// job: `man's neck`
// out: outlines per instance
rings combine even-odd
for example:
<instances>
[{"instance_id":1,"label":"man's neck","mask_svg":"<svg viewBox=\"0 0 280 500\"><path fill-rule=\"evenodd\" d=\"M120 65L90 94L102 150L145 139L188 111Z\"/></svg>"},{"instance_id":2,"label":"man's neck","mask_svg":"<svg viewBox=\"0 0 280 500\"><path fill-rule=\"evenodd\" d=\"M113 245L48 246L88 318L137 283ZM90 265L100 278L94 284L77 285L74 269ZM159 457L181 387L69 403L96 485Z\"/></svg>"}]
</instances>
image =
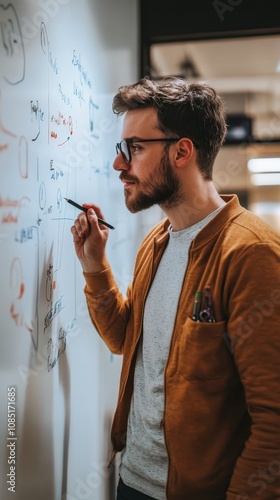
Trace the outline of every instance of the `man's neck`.
<instances>
[{"instance_id":1,"label":"man's neck","mask_svg":"<svg viewBox=\"0 0 280 500\"><path fill-rule=\"evenodd\" d=\"M200 191L196 194L186 196L184 201L181 202L178 206L170 208L170 207L167 208L163 206L161 207L171 223L173 231L181 230L191 226L203 219L208 215L221 206L225 205L225 201L219 195L211 181L208 182L206 190Z\"/></svg>"}]
</instances>

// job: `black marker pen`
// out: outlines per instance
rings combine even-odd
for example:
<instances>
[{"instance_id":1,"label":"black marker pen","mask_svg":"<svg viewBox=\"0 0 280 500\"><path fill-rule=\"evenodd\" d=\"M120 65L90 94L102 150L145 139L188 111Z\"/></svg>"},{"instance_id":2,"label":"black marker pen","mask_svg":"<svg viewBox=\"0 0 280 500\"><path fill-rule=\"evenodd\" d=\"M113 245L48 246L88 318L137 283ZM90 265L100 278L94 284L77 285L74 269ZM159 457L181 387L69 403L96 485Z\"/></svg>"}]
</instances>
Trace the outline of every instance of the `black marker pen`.
<instances>
[{"instance_id":1,"label":"black marker pen","mask_svg":"<svg viewBox=\"0 0 280 500\"><path fill-rule=\"evenodd\" d=\"M86 213L88 210L89 209L78 204L72 200L67 198L64 198L68 203ZM115 227L111 225L102 219L97 217L98 222L106 226L111 229L115 229Z\"/></svg>"}]
</instances>

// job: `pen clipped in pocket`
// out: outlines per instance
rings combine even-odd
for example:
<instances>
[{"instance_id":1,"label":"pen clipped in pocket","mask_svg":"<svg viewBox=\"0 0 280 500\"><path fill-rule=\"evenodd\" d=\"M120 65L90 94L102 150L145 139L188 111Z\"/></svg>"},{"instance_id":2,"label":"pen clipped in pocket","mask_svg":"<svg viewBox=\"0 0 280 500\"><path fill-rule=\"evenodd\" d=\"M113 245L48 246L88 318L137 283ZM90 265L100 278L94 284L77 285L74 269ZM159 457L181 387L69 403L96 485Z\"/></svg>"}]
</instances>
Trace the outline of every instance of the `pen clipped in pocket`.
<instances>
[{"instance_id":1,"label":"pen clipped in pocket","mask_svg":"<svg viewBox=\"0 0 280 500\"><path fill-rule=\"evenodd\" d=\"M193 308L192 319L197 322L205 322L212 323L216 321L213 304L212 295L211 289L209 285L205 287L204 292L198 291L195 293L194 302ZM205 306L202 308L203 304Z\"/></svg>"},{"instance_id":2,"label":"pen clipped in pocket","mask_svg":"<svg viewBox=\"0 0 280 500\"><path fill-rule=\"evenodd\" d=\"M230 352L225 342L224 335L226 331L226 321L216 322L195 322L192 318L188 317L183 327L180 339L178 362L178 369L184 378L191 380L204 380L215 379L219 380L223 379L231 374L234 366Z\"/></svg>"}]
</instances>

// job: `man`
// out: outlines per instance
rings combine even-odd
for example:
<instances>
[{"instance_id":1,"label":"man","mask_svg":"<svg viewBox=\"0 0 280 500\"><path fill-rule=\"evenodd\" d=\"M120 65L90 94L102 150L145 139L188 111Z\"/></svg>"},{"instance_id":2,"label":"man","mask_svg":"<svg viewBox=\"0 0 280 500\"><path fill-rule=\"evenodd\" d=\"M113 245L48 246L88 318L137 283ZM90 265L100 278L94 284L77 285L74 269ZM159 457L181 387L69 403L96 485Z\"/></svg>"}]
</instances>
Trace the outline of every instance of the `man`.
<instances>
[{"instance_id":1,"label":"man","mask_svg":"<svg viewBox=\"0 0 280 500\"><path fill-rule=\"evenodd\" d=\"M134 213L158 204L167 215L144 239L136 259L133 281L124 299L118 288L104 252L109 230L96 219L104 216L98 206L90 205L87 214L81 213L71 228L76 252L82 266L86 283L85 291L90 315L97 330L113 353L124 354L118 403L112 427L113 452L123 451L117 500L157 499L180 500L215 500L280 499L280 336L279 332L280 316L280 236L260 219L241 207L236 196L219 196L212 181L213 163L224 139L226 126L223 103L214 90L205 84L190 84L184 80L174 78L156 82L146 78L133 85L121 87L114 98L113 107L115 113L124 114L123 139L118 145L114 169L120 172L127 208Z\"/></svg>"}]
</instances>

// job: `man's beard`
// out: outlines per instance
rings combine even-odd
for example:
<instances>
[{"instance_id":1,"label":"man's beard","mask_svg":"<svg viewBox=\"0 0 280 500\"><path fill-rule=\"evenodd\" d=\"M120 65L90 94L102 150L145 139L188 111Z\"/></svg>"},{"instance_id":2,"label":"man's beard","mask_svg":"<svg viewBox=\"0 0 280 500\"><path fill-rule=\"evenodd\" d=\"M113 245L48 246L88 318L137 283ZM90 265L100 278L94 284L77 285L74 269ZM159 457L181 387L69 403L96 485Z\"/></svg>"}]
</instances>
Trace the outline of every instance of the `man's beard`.
<instances>
[{"instance_id":1,"label":"man's beard","mask_svg":"<svg viewBox=\"0 0 280 500\"><path fill-rule=\"evenodd\" d=\"M127 207L130 212L135 213L149 208L155 205L159 205L163 210L177 206L182 199L182 195L179 180L174 173L170 164L167 153L165 153L160 162L152 173L150 178L141 183L141 191L134 198L130 200L130 194L125 192L125 202ZM119 178L134 181L137 186L139 186L139 182L137 178L123 172Z\"/></svg>"}]
</instances>

